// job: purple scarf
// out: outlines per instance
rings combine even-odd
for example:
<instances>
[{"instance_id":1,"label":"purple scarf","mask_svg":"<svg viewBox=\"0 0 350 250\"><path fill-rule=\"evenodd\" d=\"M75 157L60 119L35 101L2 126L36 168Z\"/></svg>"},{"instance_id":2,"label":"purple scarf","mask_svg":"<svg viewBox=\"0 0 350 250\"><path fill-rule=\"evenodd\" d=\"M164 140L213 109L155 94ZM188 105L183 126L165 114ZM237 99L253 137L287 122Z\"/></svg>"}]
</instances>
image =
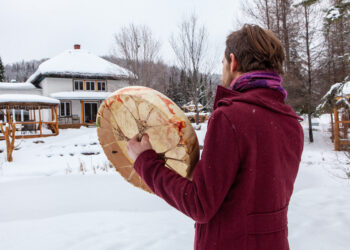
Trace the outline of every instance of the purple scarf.
<instances>
[{"instance_id":1,"label":"purple scarf","mask_svg":"<svg viewBox=\"0 0 350 250\"><path fill-rule=\"evenodd\" d=\"M268 88L278 90L283 96L285 100L287 97L287 91L283 88L281 84L282 80L281 76L277 73L272 71L251 71L253 72L248 72L240 76L234 80L233 81L230 86L230 89L240 92L244 91L248 89L259 88Z\"/></svg>"}]
</instances>

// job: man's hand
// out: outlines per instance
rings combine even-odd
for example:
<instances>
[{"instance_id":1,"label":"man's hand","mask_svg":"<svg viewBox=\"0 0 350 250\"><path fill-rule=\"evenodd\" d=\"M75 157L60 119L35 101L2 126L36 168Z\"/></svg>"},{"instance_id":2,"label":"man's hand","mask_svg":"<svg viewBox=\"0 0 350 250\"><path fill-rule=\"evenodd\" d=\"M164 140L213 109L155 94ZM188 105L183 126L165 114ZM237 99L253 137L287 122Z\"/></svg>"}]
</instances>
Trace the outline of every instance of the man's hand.
<instances>
[{"instance_id":1,"label":"man's hand","mask_svg":"<svg viewBox=\"0 0 350 250\"><path fill-rule=\"evenodd\" d=\"M127 150L130 158L134 160L135 161L139 155L143 152L147 150L152 149L152 147L149 141L149 136L146 134L143 135L140 142L138 138L139 136L138 134L136 135L128 141L127 146Z\"/></svg>"}]
</instances>

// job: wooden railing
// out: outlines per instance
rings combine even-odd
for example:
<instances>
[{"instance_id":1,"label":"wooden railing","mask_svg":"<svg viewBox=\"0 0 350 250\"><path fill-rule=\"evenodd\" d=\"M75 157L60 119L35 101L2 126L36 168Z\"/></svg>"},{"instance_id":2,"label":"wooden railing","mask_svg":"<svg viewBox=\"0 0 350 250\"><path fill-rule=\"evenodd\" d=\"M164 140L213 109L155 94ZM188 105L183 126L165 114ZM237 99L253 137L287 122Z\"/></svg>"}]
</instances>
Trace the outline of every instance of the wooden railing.
<instances>
[{"instance_id":1,"label":"wooden railing","mask_svg":"<svg viewBox=\"0 0 350 250\"><path fill-rule=\"evenodd\" d=\"M54 136L59 134L58 123L56 122L33 121L32 121L26 121L22 122L17 122L13 123L18 131L22 132L26 131L35 131L35 134L26 134L16 135L15 137L16 139L21 138L30 138L43 137ZM42 130L43 126L43 125L47 125L48 129L52 130L52 134L44 134ZM18 125L33 125L33 128L28 129L22 129L25 127L22 127L18 128ZM5 139L4 135L0 136L0 140L4 140ZM6 125L6 122L1 124ZM36 134L37 131L39 131L39 134Z\"/></svg>"}]
</instances>

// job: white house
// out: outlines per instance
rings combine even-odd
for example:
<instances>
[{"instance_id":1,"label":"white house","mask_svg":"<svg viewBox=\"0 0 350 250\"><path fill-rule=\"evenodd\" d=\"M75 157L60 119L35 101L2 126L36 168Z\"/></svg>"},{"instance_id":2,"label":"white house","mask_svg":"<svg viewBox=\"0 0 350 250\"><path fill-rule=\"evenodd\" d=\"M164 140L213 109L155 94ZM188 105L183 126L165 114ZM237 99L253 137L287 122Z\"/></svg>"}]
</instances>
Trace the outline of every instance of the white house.
<instances>
[{"instance_id":1,"label":"white house","mask_svg":"<svg viewBox=\"0 0 350 250\"><path fill-rule=\"evenodd\" d=\"M33 94L40 95L57 99L60 101L59 110L59 123L62 128L64 124L73 125L71 124L83 125L95 123L98 108L101 102L114 91L118 89L129 85L129 79L135 77L133 73L125 69L80 48L80 45L74 45L74 49L66 51L42 63L34 74L30 76L26 83L0 83L0 95L14 93Z\"/></svg>"}]
</instances>

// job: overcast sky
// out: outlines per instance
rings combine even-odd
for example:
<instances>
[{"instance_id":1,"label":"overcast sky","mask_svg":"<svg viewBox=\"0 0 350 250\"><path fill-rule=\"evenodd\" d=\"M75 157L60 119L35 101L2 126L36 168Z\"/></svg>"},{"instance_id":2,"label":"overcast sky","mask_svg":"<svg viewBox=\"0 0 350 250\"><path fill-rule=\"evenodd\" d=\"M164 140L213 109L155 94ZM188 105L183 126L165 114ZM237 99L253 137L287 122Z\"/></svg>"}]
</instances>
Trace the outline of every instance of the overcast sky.
<instances>
[{"instance_id":1,"label":"overcast sky","mask_svg":"<svg viewBox=\"0 0 350 250\"><path fill-rule=\"evenodd\" d=\"M82 48L90 51L98 55L106 55L111 54L113 47L113 34L119 31L121 27L127 25L132 22L136 24L144 24L150 27L154 34L162 42L162 49L161 54L164 61L170 64L174 61L168 40L171 34L177 31L178 26L182 19L189 16L193 11L197 14L199 21L207 27L211 41L210 53L223 54L225 38L229 32L235 29L235 19L239 13L239 0L126 0L4 0L0 0L0 56L4 64L25 60L48 58L55 56L67 49L71 49L75 43L81 44Z\"/></svg>"}]
</instances>

